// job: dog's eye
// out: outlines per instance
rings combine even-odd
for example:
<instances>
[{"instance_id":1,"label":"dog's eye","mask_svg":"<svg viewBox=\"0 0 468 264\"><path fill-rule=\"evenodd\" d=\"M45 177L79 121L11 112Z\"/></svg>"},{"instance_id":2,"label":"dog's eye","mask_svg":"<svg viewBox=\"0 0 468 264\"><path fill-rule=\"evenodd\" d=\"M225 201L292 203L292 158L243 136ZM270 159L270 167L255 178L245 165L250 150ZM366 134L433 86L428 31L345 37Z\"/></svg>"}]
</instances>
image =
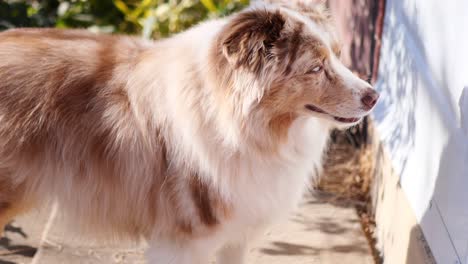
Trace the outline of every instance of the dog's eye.
<instances>
[{"instance_id":1,"label":"dog's eye","mask_svg":"<svg viewBox=\"0 0 468 264\"><path fill-rule=\"evenodd\" d=\"M313 68L306 73L318 73L322 71L323 67L321 66L317 66Z\"/></svg>"}]
</instances>

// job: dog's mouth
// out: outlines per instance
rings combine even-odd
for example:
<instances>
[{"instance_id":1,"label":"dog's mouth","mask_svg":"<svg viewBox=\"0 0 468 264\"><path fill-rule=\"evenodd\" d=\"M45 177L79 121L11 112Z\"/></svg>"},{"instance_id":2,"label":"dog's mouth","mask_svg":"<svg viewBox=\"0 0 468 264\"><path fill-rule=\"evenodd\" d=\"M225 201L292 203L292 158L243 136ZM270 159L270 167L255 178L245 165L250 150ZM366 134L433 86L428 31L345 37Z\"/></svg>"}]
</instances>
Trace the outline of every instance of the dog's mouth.
<instances>
[{"instance_id":1,"label":"dog's mouth","mask_svg":"<svg viewBox=\"0 0 468 264\"><path fill-rule=\"evenodd\" d=\"M315 106L313 105L307 104L305 107L309 110L315 112L331 116L333 119L339 122L346 123L353 123L357 122L362 118L360 117L345 118L343 117L334 116Z\"/></svg>"}]
</instances>

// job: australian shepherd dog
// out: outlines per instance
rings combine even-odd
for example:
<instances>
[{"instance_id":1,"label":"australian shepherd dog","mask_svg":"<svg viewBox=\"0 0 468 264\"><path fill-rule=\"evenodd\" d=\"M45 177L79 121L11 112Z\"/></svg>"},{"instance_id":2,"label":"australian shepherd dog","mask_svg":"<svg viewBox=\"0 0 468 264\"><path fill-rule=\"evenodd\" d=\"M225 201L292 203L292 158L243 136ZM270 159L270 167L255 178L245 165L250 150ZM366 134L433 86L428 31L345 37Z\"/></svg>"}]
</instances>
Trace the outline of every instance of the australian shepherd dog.
<instances>
[{"instance_id":1,"label":"australian shepherd dog","mask_svg":"<svg viewBox=\"0 0 468 264\"><path fill-rule=\"evenodd\" d=\"M152 41L124 36L94 34L83 30L35 29L10 30L0 34L0 225L4 225L18 214L53 200L58 202L60 209L75 225L100 236L143 238L149 243L147 258L150 263L208 263L214 254L219 264L243 263L246 243L273 221L286 217L301 198L308 182L320 168L330 129L352 127L371 111L379 96L368 83L358 78L339 61L340 49L328 13L322 5L307 6L299 3L277 2L257 4L226 18L206 22L168 39Z\"/></svg>"}]
</instances>

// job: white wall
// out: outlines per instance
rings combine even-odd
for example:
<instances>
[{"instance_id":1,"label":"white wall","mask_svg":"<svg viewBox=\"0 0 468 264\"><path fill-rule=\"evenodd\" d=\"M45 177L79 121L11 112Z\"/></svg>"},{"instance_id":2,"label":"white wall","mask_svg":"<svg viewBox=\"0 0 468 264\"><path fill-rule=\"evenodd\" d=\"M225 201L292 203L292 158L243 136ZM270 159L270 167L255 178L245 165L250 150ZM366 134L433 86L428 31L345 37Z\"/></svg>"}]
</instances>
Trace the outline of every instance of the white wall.
<instances>
[{"instance_id":1,"label":"white wall","mask_svg":"<svg viewBox=\"0 0 468 264\"><path fill-rule=\"evenodd\" d=\"M401 177L400 182L422 227L425 236L438 263L459 263L468 264L468 0L387 0L386 12L378 81L376 87L381 93L381 99L374 116L378 124L378 129L387 148L391 153L394 166Z\"/></svg>"}]
</instances>

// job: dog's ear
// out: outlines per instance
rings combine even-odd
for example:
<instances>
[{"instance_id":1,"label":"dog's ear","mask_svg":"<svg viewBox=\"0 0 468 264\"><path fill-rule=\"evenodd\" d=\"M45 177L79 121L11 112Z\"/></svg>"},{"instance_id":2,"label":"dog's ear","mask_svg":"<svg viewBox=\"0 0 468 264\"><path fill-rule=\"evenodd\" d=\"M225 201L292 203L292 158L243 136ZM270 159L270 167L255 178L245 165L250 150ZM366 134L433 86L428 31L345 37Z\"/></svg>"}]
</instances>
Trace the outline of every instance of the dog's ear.
<instances>
[{"instance_id":1,"label":"dog's ear","mask_svg":"<svg viewBox=\"0 0 468 264\"><path fill-rule=\"evenodd\" d=\"M231 65L235 68L243 67L254 72L259 72L270 59L272 55L270 52L274 44L280 37L286 22L284 17L279 11L257 10L251 10L239 14L234 17L225 28L222 34L222 44L223 54Z\"/></svg>"}]
</instances>

